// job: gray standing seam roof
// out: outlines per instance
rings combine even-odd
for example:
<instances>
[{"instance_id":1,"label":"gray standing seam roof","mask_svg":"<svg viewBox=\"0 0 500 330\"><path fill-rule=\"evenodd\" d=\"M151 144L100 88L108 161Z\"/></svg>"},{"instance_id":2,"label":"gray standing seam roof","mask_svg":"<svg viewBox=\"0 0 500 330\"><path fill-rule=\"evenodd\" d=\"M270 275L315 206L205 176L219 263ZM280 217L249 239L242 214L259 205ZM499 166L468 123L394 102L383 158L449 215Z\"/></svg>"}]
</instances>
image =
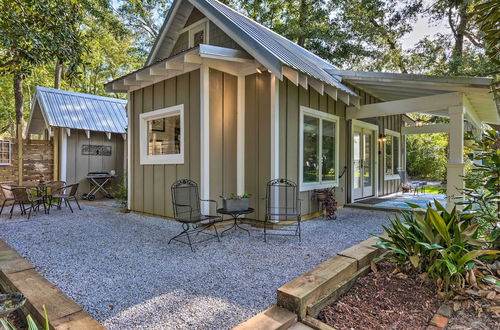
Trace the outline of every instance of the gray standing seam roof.
<instances>
[{"instance_id":1,"label":"gray standing seam roof","mask_svg":"<svg viewBox=\"0 0 500 330\"><path fill-rule=\"evenodd\" d=\"M119 99L99 96L89 94L79 93L37 86L36 89L36 97L48 126L113 133L126 133L127 126L126 107L127 101Z\"/></svg>"},{"instance_id":2,"label":"gray standing seam roof","mask_svg":"<svg viewBox=\"0 0 500 330\"><path fill-rule=\"evenodd\" d=\"M345 85L333 75L325 71L328 69L337 69L334 65L324 60L302 47L238 12L216 0L188 0L197 7L201 7L204 14L210 14L217 18L229 29L238 35L246 43L248 47L253 48L274 63L278 62L330 85L334 86L351 95L357 96L357 94ZM166 28L166 23L170 18L170 11L162 28ZM150 55L154 52L154 48L159 46L157 39Z\"/></svg>"}]
</instances>

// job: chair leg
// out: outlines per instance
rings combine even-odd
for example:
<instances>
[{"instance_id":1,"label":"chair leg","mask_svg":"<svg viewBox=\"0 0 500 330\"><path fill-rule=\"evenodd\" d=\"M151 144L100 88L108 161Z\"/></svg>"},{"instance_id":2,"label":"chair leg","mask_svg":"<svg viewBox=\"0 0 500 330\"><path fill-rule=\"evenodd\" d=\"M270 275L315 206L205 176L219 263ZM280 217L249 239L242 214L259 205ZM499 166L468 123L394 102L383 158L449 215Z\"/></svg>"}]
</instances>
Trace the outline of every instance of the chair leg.
<instances>
[{"instance_id":1,"label":"chair leg","mask_svg":"<svg viewBox=\"0 0 500 330\"><path fill-rule=\"evenodd\" d=\"M71 213L73 213L73 210L68 199L65 199L65 201L67 205L70 209Z\"/></svg>"},{"instance_id":2,"label":"chair leg","mask_svg":"<svg viewBox=\"0 0 500 330\"><path fill-rule=\"evenodd\" d=\"M298 226L298 230L299 242L301 242L301 217L299 217Z\"/></svg>"},{"instance_id":3,"label":"chair leg","mask_svg":"<svg viewBox=\"0 0 500 330\"><path fill-rule=\"evenodd\" d=\"M216 235L219 243L220 241L220 239L217 229L215 221L212 225L213 226L216 233Z\"/></svg>"},{"instance_id":4,"label":"chair leg","mask_svg":"<svg viewBox=\"0 0 500 330\"><path fill-rule=\"evenodd\" d=\"M188 243L192 252L194 252L194 251L191 240L189 234L189 232L186 232L187 240L188 238Z\"/></svg>"},{"instance_id":5,"label":"chair leg","mask_svg":"<svg viewBox=\"0 0 500 330\"><path fill-rule=\"evenodd\" d=\"M10 216L9 219L12 219L13 211L16 204L16 203L15 201L12 205L10 212Z\"/></svg>"},{"instance_id":6,"label":"chair leg","mask_svg":"<svg viewBox=\"0 0 500 330\"><path fill-rule=\"evenodd\" d=\"M266 234L267 234L266 230L267 226L268 217L266 214L264 225L264 241L267 242L267 239Z\"/></svg>"},{"instance_id":7,"label":"chair leg","mask_svg":"<svg viewBox=\"0 0 500 330\"><path fill-rule=\"evenodd\" d=\"M30 218L33 207L33 204L31 204L29 208L28 217L28 221Z\"/></svg>"},{"instance_id":8,"label":"chair leg","mask_svg":"<svg viewBox=\"0 0 500 330\"><path fill-rule=\"evenodd\" d=\"M2 206L0 210L0 216L2 214L5 204L7 201L8 200L4 200Z\"/></svg>"},{"instance_id":9,"label":"chair leg","mask_svg":"<svg viewBox=\"0 0 500 330\"><path fill-rule=\"evenodd\" d=\"M74 196L74 199L80 211L81 210L82 210L79 204L78 200L76 196Z\"/></svg>"}]
</instances>

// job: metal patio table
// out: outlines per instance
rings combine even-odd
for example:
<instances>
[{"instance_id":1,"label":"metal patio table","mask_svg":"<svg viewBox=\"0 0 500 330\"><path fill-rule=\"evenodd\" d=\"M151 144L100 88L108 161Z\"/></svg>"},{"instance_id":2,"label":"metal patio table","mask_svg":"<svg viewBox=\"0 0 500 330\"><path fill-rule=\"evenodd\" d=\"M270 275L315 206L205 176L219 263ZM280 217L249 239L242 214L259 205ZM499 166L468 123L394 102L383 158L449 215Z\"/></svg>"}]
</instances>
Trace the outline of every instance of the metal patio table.
<instances>
[{"instance_id":1,"label":"metal patio table","mask_svg":"<svg viewBox=\"0 0 500 330\"><path fill-rule=\"evenodd\" d=\"M230 215L233 219L234 220L234 224L230 227L229 228L222 231L221 236L227 231L228 231L234 228L238 228L243 230L247 232L250 237L250 231L242 227L238 224L238 218L243 215L249 214L254 212L254 208L249 208L245 210L233 211L227 210L223 208L219 208L218 210L217 208L217 213L226 215Z\"/></svg>"}]
</instances>

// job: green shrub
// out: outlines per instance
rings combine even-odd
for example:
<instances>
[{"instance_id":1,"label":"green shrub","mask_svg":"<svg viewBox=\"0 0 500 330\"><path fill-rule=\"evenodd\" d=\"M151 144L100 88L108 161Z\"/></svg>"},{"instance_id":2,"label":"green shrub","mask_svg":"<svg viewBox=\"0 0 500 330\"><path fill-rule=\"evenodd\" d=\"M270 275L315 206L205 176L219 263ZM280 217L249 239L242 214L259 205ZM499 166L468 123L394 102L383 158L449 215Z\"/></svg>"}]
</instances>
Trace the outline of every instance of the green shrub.
<instances>
[{"instance_id":1,"label":"green shrub","mask_svg":"<svg viewBox=\"0 0 500 330\"><path fill-rule=\"evenodd\" d=\"M466 273L474 267L480 256L487 255L492 255L497 259L499 251L486 249L488 243L478 237L479 223L474 223L472 214L459 213L455 207L450 213L437 201L435 201L436 210L429 205L424 215L415 213L407 212L400 217L396 215L393 219L389 219L390 226L383 226L389 238L379 237L379 242L377 246L390 251L389 258L402 267L413 272L427 272L436 282L440 291L463 288L466 284ZM418 205L408 204L416 209Z\"/></svg>"}]
</instances>

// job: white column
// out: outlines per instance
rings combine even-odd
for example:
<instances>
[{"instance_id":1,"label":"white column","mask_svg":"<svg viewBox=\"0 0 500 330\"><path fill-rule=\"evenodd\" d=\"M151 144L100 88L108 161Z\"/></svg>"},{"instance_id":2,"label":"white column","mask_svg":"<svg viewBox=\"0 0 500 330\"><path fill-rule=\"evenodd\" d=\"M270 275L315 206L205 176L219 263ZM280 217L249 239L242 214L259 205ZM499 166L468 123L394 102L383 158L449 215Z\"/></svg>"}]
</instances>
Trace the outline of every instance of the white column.
<instances>
[{"instance_id":1,"label":"white column","mask_svg":"<svg viewBox=\"0 0 500 330\"><path fill-rule=\"evenodd\" d=\"M127 133L126 144L127 142L126 151L126 163L125 170L127 182L127 209L131 210L132 206L131 202L132 200L132 142L133 138L131 124L133 120L132 115L131 94L132 93L128 92L127 100L128 98L127 107L127 116L128 120ZM134 157L139 157L139 155L134 155ZM136 125L139 123L135 123Z\"/></svg>"},{"instance_id":2,"label":"white column","mask_svg":"<svg viewBox=\"0 0 500 330\"><path fill-rule=\"evenodd\" d=\"M242 195L245 191L245 76L238 76L237 81L237 194Z\"/></svg>"},{"instance_id":3,"label":"white column","mask_svg":"<svg viewBox=\"0 0 500 330\"><path fill-rule=\"evenodd\" d=\"M200 146L201 154L200 163L201 167L200 180L200 195L201 199L210 199L210 152L210 148L209 140L210 142L209 127L210 122L209 96L209 66L202 64L200 71ZM202 203L201 206L203 213L207 214L209 211L209 207L208 203Z\"/></svg>"},{"instance_id":4,"label":"white column","mask_svg":"<svg viewBox=\"0 0 500 330\"><path fill-rule=\"evenodd\" d=\"M271 179L279 178L279 113L279 80L275 75L271 74L271 80L270 84L271 88L271 115L271 167Z\"/></svg>"},{"instance_id":5,"label":"white column","mask_svg":"<svg viewBox=\"0 0 500 330\"><path fill-rule=\"evenodd\" d=\"M60 129L60 146L61 150L60 155L60 180L62 181L66 181L67 171L67 132L68 131Z\"/></svg>"},{"instance_id":6,"label":"white column","mask_svg":"<svg viewBox=\"0 0 500 330\"><path fill-rule=\"evenodd\" d=\"M462 195L460 190L464 188L464 182L463 178L464 174L464 162L463 158L464 146L464 106L455 106L448 108L448 110L450 121L449 146L449 158L447 166L447 187L448 205L451 209L455 197Z\"/></svg>"}]
</instances>

